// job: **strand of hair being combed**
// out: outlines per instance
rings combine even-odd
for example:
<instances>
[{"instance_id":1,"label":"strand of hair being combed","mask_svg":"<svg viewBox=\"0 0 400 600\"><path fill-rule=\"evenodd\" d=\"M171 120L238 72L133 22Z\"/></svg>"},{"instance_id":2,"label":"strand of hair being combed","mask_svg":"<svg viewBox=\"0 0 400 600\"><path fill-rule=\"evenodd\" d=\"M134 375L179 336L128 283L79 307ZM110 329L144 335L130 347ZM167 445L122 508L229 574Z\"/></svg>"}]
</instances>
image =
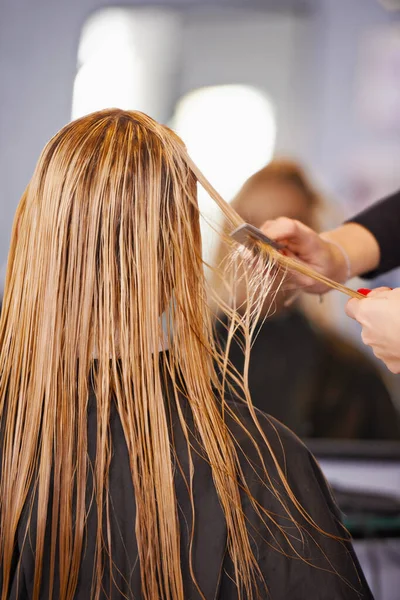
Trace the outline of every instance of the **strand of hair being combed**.
<instances>
[{"instance_id":1,"label":"strand of hair being combed","mask_svg":"<svg viewBox=\"0 0 400 600\"><path fill-rule=\"evenodd\" d=\"M362 299L364 296L348 287L327 277L311 268L305 263L293 257L284 255L272 246L259 240L254 240L253 247L260 248L269 255L270 259L277 265L288 271L295 271L300 274L309 277L314 280L324 284L330 288L334 289L351 297ZM187 163L203 187L210 195L214 199L232 227L236 228L246 223L231 206L221 196L210 183L188 155L187 157Z\"/></svg>"}]
</instances>

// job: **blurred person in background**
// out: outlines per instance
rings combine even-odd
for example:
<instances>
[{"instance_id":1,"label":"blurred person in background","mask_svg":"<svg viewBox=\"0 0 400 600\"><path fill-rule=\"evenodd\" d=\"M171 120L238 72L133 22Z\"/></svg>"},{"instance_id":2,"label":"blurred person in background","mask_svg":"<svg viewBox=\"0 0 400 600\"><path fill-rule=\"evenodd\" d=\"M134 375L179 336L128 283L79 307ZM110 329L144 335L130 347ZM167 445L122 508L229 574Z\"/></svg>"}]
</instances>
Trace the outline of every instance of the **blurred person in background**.
<instances>
[{"instance_id":1,"label":"blurred person in background","mask_svg":"<svg viewBox=\"0 0 400 600\"><path fill-rule=\"evenodd\" d=\"M249 367L249 387L254 404L260 409L274 415L301 436L329 438L386 439L400 439L399 417L381 377L369 359L354 346L332 331L321 327L313 315L319 305L304 306L300 298L288 306L277 309L277 313L260 322L257 335L252 346ZM294 162L276 159L247 180L231 204L246 222L259 227L266 221L282 217L294 219L313 229L319 229L319 216L324 203L300 166ZM241 373L244 365L243 340L239 338L232 340L229 355L234 367ZM221 318L216 325L218 338L225 348L227 340L227 318ZM217 256L218 265L223 261L225 251L222 243ZM269 305L265 304L263 317L267 316Z\"/></svg>"},{"instance_id":2,"label":"blurred person in background","mask_svg":"<svg viewBox=\"0 0 400 600\"><path fill-rule=\"evenodd\" d=\"M345 282L355 276L372 279L400 266L400 190L392 195L374 204L355 216L343 225L333 230L319 234L299 220L286 218L274 218L263 224L262 229L270 237L285 244L292 253L313 269L339 282ZM366 345L370 346L377 357L382 360L390 371L396 374L400 373L400 289L378 288L372 291L367 289L359 290L368 297L362 300L352 299L348 302L346 310L348 316L358 321L362 327L361 338ZM319 284L309 278L293 275L291 285L300 287L311 294L323 294L330 290L326 286Z\"/></svg>"}]
</instances>

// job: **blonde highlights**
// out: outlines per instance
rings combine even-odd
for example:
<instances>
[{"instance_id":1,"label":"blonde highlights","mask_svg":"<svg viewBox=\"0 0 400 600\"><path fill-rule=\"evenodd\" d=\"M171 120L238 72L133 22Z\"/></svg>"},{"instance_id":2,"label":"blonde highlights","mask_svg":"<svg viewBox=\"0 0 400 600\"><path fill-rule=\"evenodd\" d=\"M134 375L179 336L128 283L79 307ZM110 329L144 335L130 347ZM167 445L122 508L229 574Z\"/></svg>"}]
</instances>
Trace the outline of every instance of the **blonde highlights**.
<instances>
[{"instance_id":1,"label":"blonde highlights","mask_svg":"<svg viewBox=\"0 0 400 600\"><path fill-rule=\"evenodd\" d=\"M82 559L87 508L88 451L87 414L90 377L95 391L97 416L96 460L93 466L93 498L98 522L92 598L99 598L102 591L101 576L105 561L112 563L109 515L108 476L112 450L109 428L110 404L115 402L128 449L136 506L136 534L144 600L184 600L178 515L167 403L175 405L191 457L193 450L181 398L189 405L197 440L211 468L214 484L226 521L228 551L233 564L239 598L257 598L257 582L262 581L244 514L241 495L244 491L260 517L274 521L252 497L241 472L238 448L227 426L223 412L238 420L224 399L228 373L239 383L257 428L269 447L249 398L245 376L231 372L229 362L214 341L202 256L196 186L198 180L216 201L233 229L243 221L219 196L193 164L177 136L142 113L112 110L91 114L64 127L46 146L17 211L12 237L0 330L0 425L3 435L0 493L0 560L4 575L1 599L6 600L17 528L23 512L37 502L38 509L35 548L34 600L39 599L44 566L50 573L50 599L54 590L55 571L59 572L59 600L73 600ZM248 283L250 303L244 317L231 310L232 328L243 327L250 345L253 324L276 275L275 258L262 248ZM282 482L295 510L316 527L291 492L285 476L270 448ZM51 521L50 565L43 565L46 524ZM168 334L170 350L161 363L158 352ZM193 499L193 471L187 483ZM236 252L232 261L239 263L244 259ZM289 520L295 520L280 497ZM167 374L172 384L166 393L165 384ZM265 480L274 488L265 469ZM223 373L222 382L217 376L217 369Z\"/></svg>"}]
</instances>

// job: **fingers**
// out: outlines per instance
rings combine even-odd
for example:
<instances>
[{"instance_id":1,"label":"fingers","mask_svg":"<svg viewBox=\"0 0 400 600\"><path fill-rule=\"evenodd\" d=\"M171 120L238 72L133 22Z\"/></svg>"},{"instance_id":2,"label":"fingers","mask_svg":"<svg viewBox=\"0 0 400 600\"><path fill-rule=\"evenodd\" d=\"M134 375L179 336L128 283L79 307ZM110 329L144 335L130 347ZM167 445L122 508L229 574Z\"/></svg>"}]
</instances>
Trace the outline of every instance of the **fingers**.
<instances>
[{"instance_id":1,"label":"fingers","mask_svg":"<svg viewBox=\"0 0 400 600\"><path fill-rule=\"evenodd\" d=\"M289 250L302 260L311 265L318 263L321 257L321 254L325 254L327 244L315 231L298 221L284 217L281 217L275 220L265 222L261 229L268 237L285 245L285 249Z\"/></svg>"},{"instance_id":2,"label":"fingers","mask_svg":"<svg viewBox=\"0 0 400 600\"><path fill-rule=\"evenodd\" d=\"M399 374L400 372L400 362L397 360L393 360L395 361L387 362L385 363L390 372L391 372L394 374Z\"/></svg>"},{"instance_id":3,"label":"fingers","mask_svg":"<svg viewBox=\"0 0 400 600\"><path fill-rule=\"evenodd\" d=\"M388 294L391 290L391 288L384 287L380 287L372 290L366 295L365 299L358 299L354 298L348 301L345 308L345 313L351 318L360 321L360 317L362 312L362 306L365 310L366 305L362 303L364 303L371 300L384 299L388 298ZM370 301L367 306L371 306Z\"/></svg>"},{"instance_id":4,"label":"fingers","mask_svg":"<svg viewBox=\"0 0 400 600\"><path fill-rule=\"evenodd\" d=\"M284 217L281 217L277 219L267 221L262 225L261 229L267 236L276 241L280 241L287 240L295 243L300 238L304 236L304 232L301 226L302 224L295 220Z\"/></svg>"},{"instance_id":5,"label":"fingers","mask_svg":"<svg viewBox=\"0 0 400 600\"><path fill-rule=\"evenodd\" d=\"M351 318L357 320L357 316L359 309L359 303L365 301L354 298L348 301L346 305L345 310L346 314Z\"/></svg>"},{"instance_id":6,"label":"fingers","mask_svg":"<svg viewBox=\"0 0 400 600\"><path fill-rule=\"evenodd\" d=\"M400 373L400 349L399 345L400 333L400 289L391 290L390 288L378 288L370 292L368 296L362 299L351 299L346 306L346 312L348 316L358 321L362 328L361 337L364 344L371 347L376 357L383 361L390 371L394 373Z\"/></svg>"},{"instance_id":7,"label":"fingers","mask_svg":"<svg viewBox=\"0 0 400 600\"><path fill-rule=\"evenodd\" d=\"M392 288L386 287L381 287L368 291L368 294L365 294L365 299L357 299L353 298L347 302L345 309L346 314L351 318L356 320L360 320L360 310L363 305L361 304L367 300L369 301L372 299L376 300L379 299L387 299L389 294L392 290ZM366 306L364 303L364 308ZM370 303L367 305L370 306Z\"/></svg>"},{"instance_id":8,"label":"fingers","mask_svg":"<svg viewBox=\"0 0 400 600\"><path fill-rule=\"evenodd\" d=\"M374 297L387 297L387 292L393 291L392 290L392 288L386 287L381 287L373 289L368 293L368 298L370 299Z\"/></svg>"},{"instance_id":9,"label":"fingers","mask_svg":"<svg viewBox=\"0 0 400 600\"><path fill-rule=\"evenodd\" d=\"M261 229L270 238L284 245L286 250L291 252L297 258L302 261L311 268L322 274L339 281L343 279L342 275L344 258L343 253L339 250L335 250L336 246L323 238L313 230L302 223L285 217L280 217L278 219L264 223ZM306 287L308 293L325 293L328 289L324 283L316 282L312 279L297 275L292 278L301 286Z\"/></svg>"}]
</instances>

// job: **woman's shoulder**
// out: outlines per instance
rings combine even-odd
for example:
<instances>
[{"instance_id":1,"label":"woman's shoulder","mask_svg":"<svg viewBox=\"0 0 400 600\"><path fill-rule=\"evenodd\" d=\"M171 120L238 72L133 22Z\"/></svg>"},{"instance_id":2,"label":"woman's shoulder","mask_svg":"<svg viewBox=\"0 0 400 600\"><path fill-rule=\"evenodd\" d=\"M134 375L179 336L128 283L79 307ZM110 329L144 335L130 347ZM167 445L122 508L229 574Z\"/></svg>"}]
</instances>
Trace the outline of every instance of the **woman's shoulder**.
<instances>
[{"instance_id":1,"label":"woman's shoulder","mask_svg":"<svg viewBox=\"0 0 400 600\"><path fill-rule=\"evenodd\" d=\"M275 505L277 500L276 492L286 495L288 488L305 509L315 513L328 512L335 520L339 520L339 511L328 484L316 460L308 448L290 429L273 417L259 410L251 408L243 403L229 403L230 415L228 426L235 441L243 473L254 494L262 494L265 502ZM337 535L336 523L334 529Z\"/></svg>"},{"instance_id":2,"label":"woman's shoulder","mask_svg":"<svg viewBox=\"0 0 400 600\"><path fill-rule=\"evenodd\" d=\"M252 497L256 500L256 509L252 503L244 502L245 517L251 525L262 572L277 575L268 580L271 596L278 598L297 597L298 586L301 582L300 598L313 597L318 590L318 598L365 599L373 599L349 540L348 534L341 522L339 511L330 489L315 459L304 443L288 428L271 416L240 403L229 403L229 428L237 443L242 474Z\"/></svg>"}]
</instances>

